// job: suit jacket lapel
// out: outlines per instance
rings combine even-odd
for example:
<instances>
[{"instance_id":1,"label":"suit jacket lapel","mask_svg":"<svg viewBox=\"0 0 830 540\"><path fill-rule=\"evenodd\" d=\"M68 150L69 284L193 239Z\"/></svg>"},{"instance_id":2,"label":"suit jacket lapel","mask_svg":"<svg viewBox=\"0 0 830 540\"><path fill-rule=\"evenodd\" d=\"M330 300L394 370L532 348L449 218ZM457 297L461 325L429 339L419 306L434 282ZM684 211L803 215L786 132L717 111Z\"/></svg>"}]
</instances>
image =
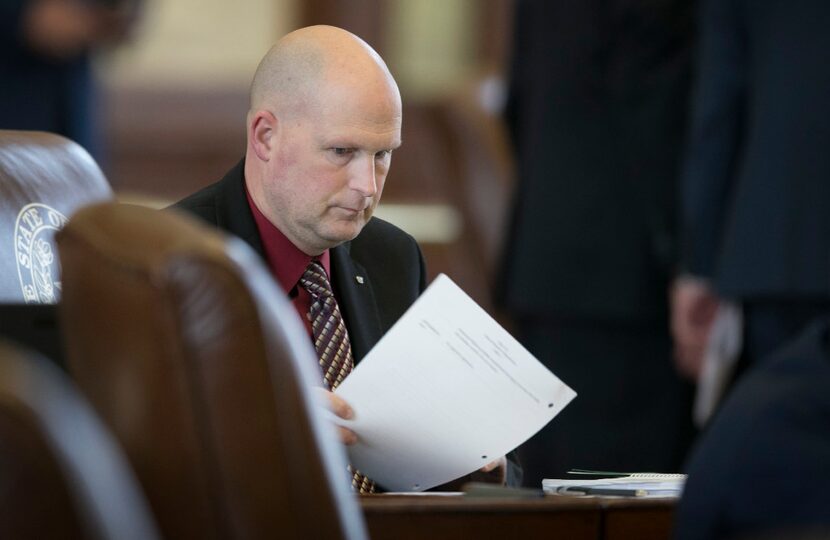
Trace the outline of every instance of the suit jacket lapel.
<instances>
[{"instance_id":1,"label":"suit jacket lapel","mask_svg":"<svg viewBox=\"0 0 830 540\"><path fill-rule=\"evenodd\" d=\"M352 351L356 362L363 358L382 336L382 329L375 296L371 282L364 268L351 258L349 251L350 243L346 243L331 249L331 256L332 278L335 290L338 297L338 304L347 326L352 346Z\"/></svg>"}]
</instances>

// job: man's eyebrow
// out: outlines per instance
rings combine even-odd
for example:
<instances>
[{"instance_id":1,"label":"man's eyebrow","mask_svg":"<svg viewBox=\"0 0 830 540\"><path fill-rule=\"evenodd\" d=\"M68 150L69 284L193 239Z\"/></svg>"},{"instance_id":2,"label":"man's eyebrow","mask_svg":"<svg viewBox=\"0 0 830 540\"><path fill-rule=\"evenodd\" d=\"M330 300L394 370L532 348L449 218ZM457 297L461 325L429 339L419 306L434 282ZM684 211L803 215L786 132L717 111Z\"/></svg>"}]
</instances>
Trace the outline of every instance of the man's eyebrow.
<instances>
[{"instance_id":1,"label":"man's eyebrow","mask_svg":"<svg viewBox=\"0 0 830 540\"><path fill-rule=\"evenodd\" d=\"M347 139L332 138L332 139L322 141L321 146L325 148L340 148L363 149L369 150L370 148L361 145ZM397 140L390 145L371 149L375 152L386 150L395 150L401 147L403 140Z\"/></svg>"},{"instance_id":2,"label":"man's eyebrow","mask_svg":"<svg viewBox=\"0 0 830 540\"><path fill-rule=\"evenodd\" d=\"M401 147L403 143L403 139L396 139L388 146L383 146L375 148L371 148L360 144L354 139L345 134L340 135L331 135L329 136L321 135L319 139L319 145L323 148L358 148L378 152L382 150L395 150Z\"/></svg>"}]
</instances>

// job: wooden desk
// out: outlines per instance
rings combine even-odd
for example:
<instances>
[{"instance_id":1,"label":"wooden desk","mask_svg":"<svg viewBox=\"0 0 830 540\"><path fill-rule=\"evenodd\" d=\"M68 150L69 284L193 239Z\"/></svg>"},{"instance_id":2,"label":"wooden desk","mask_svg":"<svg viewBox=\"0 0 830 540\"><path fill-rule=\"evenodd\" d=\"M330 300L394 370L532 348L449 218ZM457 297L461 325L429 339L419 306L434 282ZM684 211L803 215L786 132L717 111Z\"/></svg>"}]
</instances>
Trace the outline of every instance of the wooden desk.
<instances>
[{"instance_id":1,"label":"wooden desk","mask_svg":"<svg viewBox=\"0 0 830 540\"><path fill-rule=\"evenodd\" d=\"M674 501L667 499L646 499L578 498L551 496L535 499L467 498L459 497L387 495L369 495L360 497L370 536L374 540L456 540L468 538L489 538L527 540L535 538L585 540L667 540L670 536Z\"/></svg>"},{"instance_id":2,"label":"wooden desk","mask_svg":"<svg viewBox=\"0 0 830 540\"><path fill-rule=\"evenodd\" d=\"M626 499L607 498L598 500L603 512L603 540L666 540L670 538L673 522L673 517L676 500L672 499Z\"/></svg>"}]
</instances>

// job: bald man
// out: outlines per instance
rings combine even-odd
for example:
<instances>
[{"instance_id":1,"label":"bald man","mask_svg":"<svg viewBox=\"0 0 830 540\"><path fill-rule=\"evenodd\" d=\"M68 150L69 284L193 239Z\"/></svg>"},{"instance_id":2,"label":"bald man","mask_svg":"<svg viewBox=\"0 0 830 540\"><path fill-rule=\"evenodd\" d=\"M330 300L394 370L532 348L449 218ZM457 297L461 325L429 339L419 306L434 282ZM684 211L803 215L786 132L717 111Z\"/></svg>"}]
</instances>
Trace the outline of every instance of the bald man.
<instances>
[{"instance_id":1,"label":"bald man","mask_svg":"<svg viewBox=\"0 0 830 540\"><path fill-rule=\"evenodd\" d=\"M372 215L380 199L394 150L401 145L402 106L399 90L385 63L369 45L349 32L326 25L300 29L283 37L264 57L255 74L251 89L251 106L247 116L246 157L221 180L174 205L247 241L262 257L295 306L312 339L317 337L312 326L314 297L306 288L308 272L328 279L348 334L340 344L351 351L346 367L325 373L325 388L334 389L351 368L351 362L357 363L425 289L426 275L422 254L413 237ZM473 480L519 483L520 469L503 458L485 467ZM345 419L352 415L348 404L326 389L332 410ZM343 444L353 444L358 439L353 432L338 426Z\"/></svg>"}]
</instances>

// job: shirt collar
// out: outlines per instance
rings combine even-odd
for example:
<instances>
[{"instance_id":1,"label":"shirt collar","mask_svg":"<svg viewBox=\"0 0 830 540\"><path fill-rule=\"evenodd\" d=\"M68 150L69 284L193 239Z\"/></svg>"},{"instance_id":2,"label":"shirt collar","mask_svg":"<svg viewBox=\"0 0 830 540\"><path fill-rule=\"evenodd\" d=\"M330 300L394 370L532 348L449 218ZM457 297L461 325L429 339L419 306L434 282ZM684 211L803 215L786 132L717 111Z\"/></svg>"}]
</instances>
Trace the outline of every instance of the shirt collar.
<instances>
[{"instance_id":1,"label":"shirt collar","mask_svg":"<svg viewBox=\"0 0 830 540\"><path fill-rule=\"evenodd\" d=\"M330 257L329 250L324 251L320 256L313 257L305 253L296 246L259 210L248 192L246 185L246 197L255 221L263 246L266 261L272 274L277 280L286 293L290 293L297 283L311 261L315 259L321 263L331 280Z\"/></svg>"}]
</instances>

